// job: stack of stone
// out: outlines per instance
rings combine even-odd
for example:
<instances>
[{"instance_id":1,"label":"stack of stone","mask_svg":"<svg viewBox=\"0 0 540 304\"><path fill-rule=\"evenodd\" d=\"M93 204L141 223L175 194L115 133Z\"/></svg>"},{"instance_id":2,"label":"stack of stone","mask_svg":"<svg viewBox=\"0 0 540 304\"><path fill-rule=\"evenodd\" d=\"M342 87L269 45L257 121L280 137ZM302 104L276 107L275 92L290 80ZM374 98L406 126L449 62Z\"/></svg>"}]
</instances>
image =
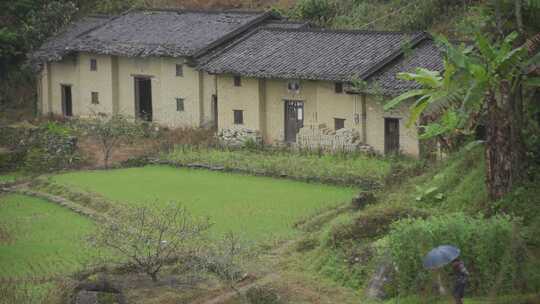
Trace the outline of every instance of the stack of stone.
<instances>
[{"instance_id":1,"label":"stack of stone","mask_svg":"<svg viewBox=\"0 0 540 304\"><path fill-rule=\"evenodd\" d=\"M248 142L254 143L258 145L262 143L262 137L258 131L246 128L228 128L226 129L222 129L218 131L217 136L221 144L232 147L240 147L244 146Z\"/></svg>"},{"instance_id":2,"label":"stack of stone","mask_svg":"<svg viewBox=\"0 0 540 304\"><path fill-rule=\"evenodd\" d=\"M373 153L374 149L370 146L363 143L357 131L353 129L346 129L346 128L334 131L335 130L330 129L323 125L316 127L311 127L307 126L301 129L297 136L297 144L299 148L318 149L323 149L334 152L339 151L349 151L347 152L359 151L369 153Z\"/></svg>"}]
</instances>

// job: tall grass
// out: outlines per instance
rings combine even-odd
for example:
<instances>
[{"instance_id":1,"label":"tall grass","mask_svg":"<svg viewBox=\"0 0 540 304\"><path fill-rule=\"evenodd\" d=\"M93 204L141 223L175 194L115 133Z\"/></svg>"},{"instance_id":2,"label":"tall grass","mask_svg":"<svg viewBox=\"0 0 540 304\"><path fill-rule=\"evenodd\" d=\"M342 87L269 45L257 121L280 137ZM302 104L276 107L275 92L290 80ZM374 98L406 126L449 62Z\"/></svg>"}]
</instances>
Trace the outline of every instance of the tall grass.
<instances>
[{"instance_id":1,"label":"tall grass","mask_svg":"<svg viewBox=\"0 0 540 304\"><path fill-rule=\"evenodd\" d=\"M329 154L304 151L297 152L276 150L267 151L263 150L240 150L212 149L208 148L198 149L183 146L176 149L171 153L165 156L166 159L185 165L196 163L202 163L212 166L270 176L286 176L299 179L335 183L347 185L380 185L392 174L395 167L412 168L417 164L413 161L405 160L391 160L379 157L356 153Z\"/></svg>"}]
</instances>

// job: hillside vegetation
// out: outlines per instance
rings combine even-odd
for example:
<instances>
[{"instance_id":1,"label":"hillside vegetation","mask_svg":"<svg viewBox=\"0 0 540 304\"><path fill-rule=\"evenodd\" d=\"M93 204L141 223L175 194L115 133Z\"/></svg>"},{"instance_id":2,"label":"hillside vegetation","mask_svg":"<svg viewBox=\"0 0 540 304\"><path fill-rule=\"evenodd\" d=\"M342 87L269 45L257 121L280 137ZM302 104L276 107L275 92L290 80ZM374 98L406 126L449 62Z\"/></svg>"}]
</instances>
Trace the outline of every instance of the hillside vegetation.
<instances>
[{"instance_id":1,"label":"hillside vegetation","mask_svg":"<svg viewBox=\"0 0 540 304\"><path fill-rule=\"evenodd\" d=\"M305 267L317 274L349 287L367 292L373 279L383 266L394 265L396 270L387 270L385 276L390 279L381 292L386 297L410 298L413 303L434 303L429 297L437 297L437 292L430 287L436 282L432 273L421 268L421 257L432 248L443 243L454 244L462 249L464 259L472 273L471 285L468 294L494 299L509 293L534 293L540 286L540 262L535 252L538 245L538 223L540 219L540 196L534 182L526 183L498 203L489 205L485 185L482 147L473 145L452 156L446 161L430 168L423 174L405 180L376 193L377 200L359 211L343 213L328 223L321 225L315 221L304 226L305 236L298 244L296 258L291 263L292 267ZM450 272L443 271L443 285L450 286ZM420 293L421 297L417 298L412 295Z\"/></svg>"}]
</instances>

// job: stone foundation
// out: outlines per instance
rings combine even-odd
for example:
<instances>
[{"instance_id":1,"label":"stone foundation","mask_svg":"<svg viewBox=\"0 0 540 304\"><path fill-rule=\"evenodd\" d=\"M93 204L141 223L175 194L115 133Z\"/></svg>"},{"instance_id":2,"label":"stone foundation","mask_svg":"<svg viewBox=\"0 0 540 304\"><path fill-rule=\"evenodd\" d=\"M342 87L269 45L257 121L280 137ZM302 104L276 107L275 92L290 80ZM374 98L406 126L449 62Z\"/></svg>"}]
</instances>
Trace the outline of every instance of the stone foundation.
<instances>
[{"instance_id":1,"label":"stone foundation","mask_svg":"<svg viewBox=\"0 0 540 304\"><path fill-rule=\"evenodd\" d=\"M374 149L370 146L363 143L360 135L355 129L341 129L336 131L328 128L323 125L318 126L304 126L297 135L297 139L296 144L298 148L316 150L321 149L334 152L344 151L345 152L353 152L358 151L372 154L375 153Z\"/></svg>"},{"instance_id":2,"label":"stone foundation","mask_svg":"<svg viewBox=\"0 0 540 304\"><path fill-rule=\"evenodd\" d=\"M220 129L216 135L220 143L226 146L235 147L243 147L248 142L252 142L260 146L263 142L262 137L258 131L246 128L228 128L228 129Z\"/></svg>"}]
</instances>

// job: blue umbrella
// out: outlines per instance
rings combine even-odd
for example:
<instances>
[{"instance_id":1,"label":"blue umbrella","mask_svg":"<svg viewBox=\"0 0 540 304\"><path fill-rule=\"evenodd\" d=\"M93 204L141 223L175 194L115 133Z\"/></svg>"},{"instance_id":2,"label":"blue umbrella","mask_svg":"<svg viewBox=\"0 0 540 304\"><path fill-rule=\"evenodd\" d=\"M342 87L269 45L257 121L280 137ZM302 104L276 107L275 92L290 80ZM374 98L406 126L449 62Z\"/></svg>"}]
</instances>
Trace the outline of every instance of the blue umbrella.
<instances>
[{"instance_id":1,"label":"blue umbrella","mask_svg":"<svg viewBox=\"0 0 540 304\"><path fill-rule=\"evenodd\" d=\"M433 249L424 257L423 262L423 266L428 269L432 269L439 268L451 262L455 259L460 255L460 249L450 245L442 245Z\"/></svg>"}]
</instances>

